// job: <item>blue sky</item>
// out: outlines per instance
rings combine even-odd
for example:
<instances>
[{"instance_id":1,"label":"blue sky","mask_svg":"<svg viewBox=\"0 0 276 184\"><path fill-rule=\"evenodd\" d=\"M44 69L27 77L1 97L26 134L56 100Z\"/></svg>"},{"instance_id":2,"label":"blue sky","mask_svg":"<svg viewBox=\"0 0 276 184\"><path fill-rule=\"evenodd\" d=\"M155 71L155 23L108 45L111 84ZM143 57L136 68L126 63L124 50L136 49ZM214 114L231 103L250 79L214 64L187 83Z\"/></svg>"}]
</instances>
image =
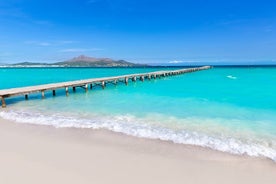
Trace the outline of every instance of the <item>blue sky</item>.
<instances>
[{"instance_id":1,"label":"blue sky","mask_svg":"<svg viewBox=\"0 0 276 184\"><path fill-rule=\"evenodd\" d=\"M62 61L82 54L97 57L108 57L116 59L123 59L134 62L145 63L214 62L220 63L227 62L241 63L246 62L276 62L276 1L240 0L225 1L211 0L114 0L0 0L0 63L12 63L24 61L39 62L51 62Z\"/></svg>"}]
</instances>

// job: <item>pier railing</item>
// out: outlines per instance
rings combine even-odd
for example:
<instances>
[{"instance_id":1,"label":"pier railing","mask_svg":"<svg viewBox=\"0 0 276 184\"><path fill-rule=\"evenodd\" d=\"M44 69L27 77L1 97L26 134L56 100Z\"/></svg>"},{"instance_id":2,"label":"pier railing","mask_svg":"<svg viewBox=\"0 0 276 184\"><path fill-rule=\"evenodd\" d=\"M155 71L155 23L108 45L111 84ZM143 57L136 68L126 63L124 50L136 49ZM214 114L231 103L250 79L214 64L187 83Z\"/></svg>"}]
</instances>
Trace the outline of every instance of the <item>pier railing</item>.
<instances>
[{"instance_id":1,"label":"pier railing","mask_svg":"<svg viewBox=\"0 0 276 184\"><path fill-rule=\"evenodd\" d=\"M25 96L25 99L28 99L28 95L32 93L41 93L42 98L45 98L45 91L52 91L53 96L57 95L56 94L56 90L61 89L61 88L65 89L65 93L68 97L70 87L75 91L77 87L85 88L86 93L90 87L91 90L95 85L101 85L104 90L107 83L112 83L116 85L119 82L123 82L127 85L130 79L134 82L137 80L143 81L146 79L154 79L169 76L178 75L186 73L209 69L212 67L208 66L204 66L202 67L188 68L176 70L161 71L145 73L133 74L117 76L110 77L94 78L90 79L80 80L65 82L56 83L40 85L24 87L15 88L0 90L0 96L3 109L6 105L5 99L9 97L18 96Z\"/></svg>"}]
</instances>

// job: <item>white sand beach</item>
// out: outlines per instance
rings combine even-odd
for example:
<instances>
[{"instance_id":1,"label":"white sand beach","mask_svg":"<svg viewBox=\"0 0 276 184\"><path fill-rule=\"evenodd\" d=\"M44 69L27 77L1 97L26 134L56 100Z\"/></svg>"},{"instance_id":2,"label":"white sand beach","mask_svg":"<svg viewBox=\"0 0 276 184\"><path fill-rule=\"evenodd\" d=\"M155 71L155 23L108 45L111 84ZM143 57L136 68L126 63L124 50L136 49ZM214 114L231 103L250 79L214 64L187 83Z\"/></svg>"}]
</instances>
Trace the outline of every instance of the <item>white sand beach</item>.
<instances>
[{"instance_id":1,"label":"white sand beach","mask_svg":"<svg viewBox=\"0 0 276 184\"><path fill-rule=\"evenodd\" d=\"M137 138L102 130L63 128L58 129L48 126L41 126L15 123L0 119L0 183L7 184L11 184L62 183L70 184L71 183L114 183L208 183L212 184L217 183L243 183L258 184L262 183L269 184L275 183L276 179L276 163L270 160L243 156L237 156L198 147L181 145L162 141Z\"/></svg>"}]
</instances>

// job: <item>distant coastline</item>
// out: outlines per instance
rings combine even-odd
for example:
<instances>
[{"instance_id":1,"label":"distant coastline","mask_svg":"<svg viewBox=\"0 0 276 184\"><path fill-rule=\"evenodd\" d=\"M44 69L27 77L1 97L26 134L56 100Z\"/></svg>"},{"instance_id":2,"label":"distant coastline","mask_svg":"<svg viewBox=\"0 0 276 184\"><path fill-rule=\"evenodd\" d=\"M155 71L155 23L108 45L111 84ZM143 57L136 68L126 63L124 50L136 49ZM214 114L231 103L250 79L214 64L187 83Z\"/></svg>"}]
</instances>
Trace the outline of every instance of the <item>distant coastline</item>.
<instances>
[{"instance_id":1,"label":"distant coastline","mask_svg":"<svg viewBox=\"0 0 276 184\"><path fill-rule=\"evenodd\" d=\"M50 63L43 63L27 62L23 62L12 64L4 64L0 65L0 67L14 67L18 68L33 67L37 68L38 67L142 67L149 66L146 64L139 64L133 63L123 60L115 60L108 58L98 58L81 55L80 56L72 58L72 59L60 62Z\"/></svg>"},{"instance_id":2,"label":"distant coastline","mask_svg":"<svg viewBox=\"0 0 276 184\"><path fill-rule=\"evenodd\" d=\"M33 63L35 64L25 64L27 65L21 64L0 64L0 68L108 68L154 68L186 68L193 67L204 66L208 64L203 64L185 65L169 65L163 64L157 65L139 64L131 66L86 66L69 66L53 64L40 64ZM265 64L267 65L262 64L258 64L246 65L248 64L240 65L215 65L209 64L211 66L218 68L241 68L260 67L276 67L276 64Z\"/></svg>"},{"instance_id":3,"label":"distant coastline","mask_svg":"<svg viewBox=\"0 0 276 184\"><path fill-rule=\"evenodd\" d=\"M134 63L123 60L116 60L108 58L100 58L92 57L81 55L65 61L51 63L37 62L24 62L14 63L10 64L0 63L0 68L67 68L65 67L72 68L115 68L113 67L122 68L131 67L136 68L147 67L151 68L152 67L161 67L159 68L166 67L195 67L208 65L218 67L276 67L276 63L271 61L272 62L246 62L242 63L228 62L223 63L211 62L192 62L170 63L146 63L148 64Z\"/></svg>"}]
</instances>

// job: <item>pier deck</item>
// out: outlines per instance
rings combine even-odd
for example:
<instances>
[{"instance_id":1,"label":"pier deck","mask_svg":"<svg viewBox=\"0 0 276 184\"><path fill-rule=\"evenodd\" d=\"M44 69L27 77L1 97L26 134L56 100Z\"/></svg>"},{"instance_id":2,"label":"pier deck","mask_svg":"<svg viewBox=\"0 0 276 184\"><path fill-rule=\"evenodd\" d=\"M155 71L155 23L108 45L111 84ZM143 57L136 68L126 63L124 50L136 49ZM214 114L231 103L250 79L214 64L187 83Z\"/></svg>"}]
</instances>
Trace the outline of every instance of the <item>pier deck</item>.
<instances>
[{"instance_id":1,"label":"pier deck","mask_svg":"<svg viewBox=\"0 0 276 184\"><path fill-rule=\"evenodd\" d=\"M74 92L76 88L77 87L81 87L88 91L89 85L92 90L93 85L101 85L103 89L104 88L106 83L112 83L117 84L117 82L123 82L127 85L129 80L135 81L138 80L144 81L146 79L165 77L167 76L176 75L203 70L205 70L211 68L210 66L204 66L202 67L188 68L177 70L160 71L154 72L145 73L133 74L118 76L109 77L95 78L90 79L80 80L65 82L56 83L40 85L24 87L15 88L0 90L0 96L3 109L6 105L5 98L22 95L25 96L25 99L28 99L28 95L32 93L41 93L43 99L46 96L44 95L45 91L53 90L53 96L55 96L56 92L56 90L63 88L64 88L67 96L69 93L69 87L72 87Z\"/></svg>"}]
</instances>

